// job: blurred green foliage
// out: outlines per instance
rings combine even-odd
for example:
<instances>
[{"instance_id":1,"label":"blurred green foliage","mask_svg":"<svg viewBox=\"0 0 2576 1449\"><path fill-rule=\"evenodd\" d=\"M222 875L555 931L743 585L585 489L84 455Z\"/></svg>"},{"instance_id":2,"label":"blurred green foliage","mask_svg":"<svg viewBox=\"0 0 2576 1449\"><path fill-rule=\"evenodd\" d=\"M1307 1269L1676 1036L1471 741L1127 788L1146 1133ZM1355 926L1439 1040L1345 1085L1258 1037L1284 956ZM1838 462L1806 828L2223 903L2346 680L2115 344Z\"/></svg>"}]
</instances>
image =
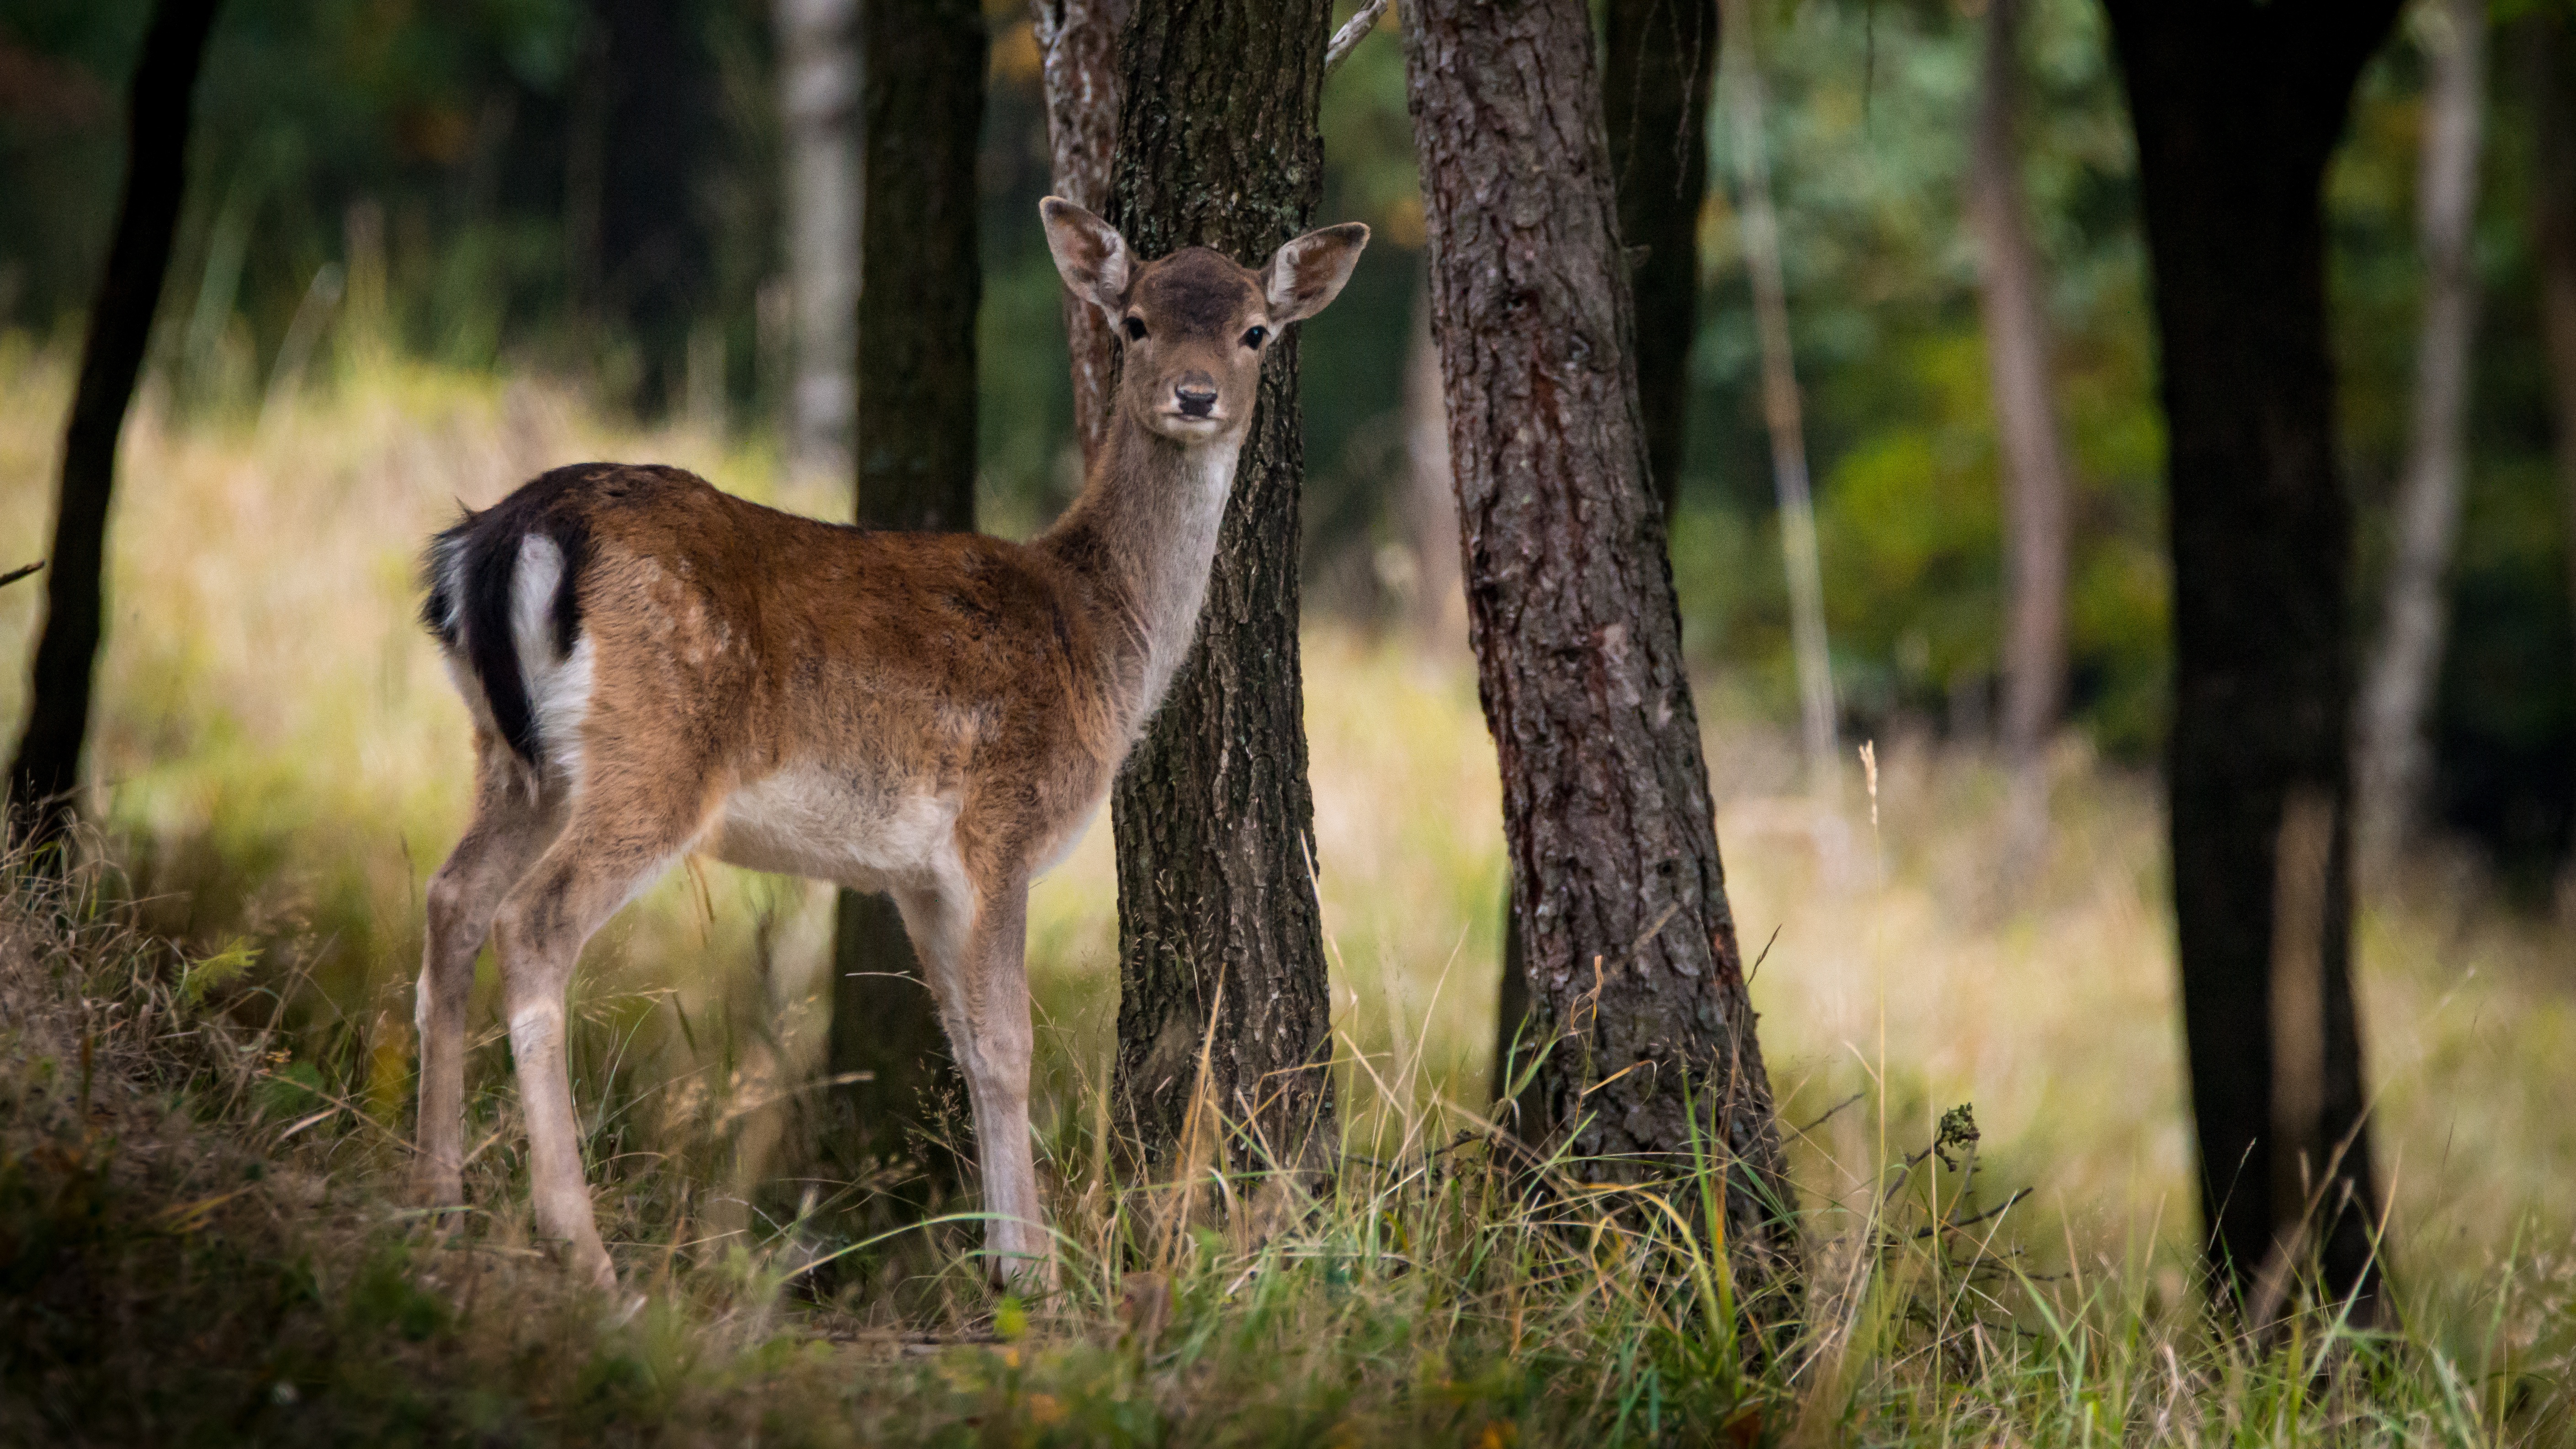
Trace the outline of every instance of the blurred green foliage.
<instances>
[{"instance_id":1,"label":"blurred green foliage","mask_svg":"<svg viewBox=\"0 0 2576 1449\"><path fill-rule=\"evenodd\" d=\"M291 344L298 314L380 308L398 345L458 367L545 371L638 412L715 411L738 433L767 431L785 394L774 56L765 0L229 0L207 66L190 201L155 358L181 408L236 410L307 374ZM1836 677L1852 733L1882 734L1911 720L1973 740L1991 715L2000 611L1998 465L1963 196L1983 19L1970 0L1763 0L1752 45L1770 92L1768 131L1819 516ZM2153 331L2126 113L2104 23L2092 0L2036 0L2025 25L2024 172L2056 330L2057 403L2076 469L2072 721L2112 758L2152 763L2163 731L2167 609ZM2539 871L2565 852L2576 789L2576 659L2527 214L2532 67L2499 31L2479 236L2486 293L2455 627L2440 694L2441 805L2450 819ZM1390 23L1327 82L1324 220L1365 219L1378 237L1343 303L1305 329L1310 606L1361 618L1395 617L1379 562L1401 528L1390 504L1405 470L1402 388L1423 234L1398 40ZM1674 565L1693 651L1759 706L1787 715L1794 697L1756 350L1722 105L1710 153L1720 173L1703 218L1704 293ZM147 8L143 0L0 1L0 325L64 338L84 308L114 203L120 94ZM2420 268L2411 233L2423 67L2411 19L2367 75L2328 195L2346 462L2365 537L2353 606L2359 638L2375 631L2387 501L2404 445ZM985 149L984 498L988 525L1015 534L1042 524L1077 485L1056 285L1033 211L1048 182L1035 46L1016 0L986 0L994 42ZM311 376L327 382L361 330L318 326Z\"/></svg>"}]
</instances>

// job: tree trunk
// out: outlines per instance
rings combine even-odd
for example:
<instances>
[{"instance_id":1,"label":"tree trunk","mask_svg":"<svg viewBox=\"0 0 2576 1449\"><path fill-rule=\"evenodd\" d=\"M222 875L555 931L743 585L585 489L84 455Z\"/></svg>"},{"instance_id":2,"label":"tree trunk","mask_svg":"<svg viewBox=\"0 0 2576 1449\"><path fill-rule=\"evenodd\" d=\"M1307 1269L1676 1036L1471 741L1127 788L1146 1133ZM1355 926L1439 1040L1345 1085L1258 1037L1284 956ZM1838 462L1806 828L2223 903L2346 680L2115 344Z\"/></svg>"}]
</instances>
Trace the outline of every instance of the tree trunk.
<instances>
[{"instance_id":1,"label":"tree trunk","mask_svg":"<svg viewBox=\"0 0 2576 1449\"><path fill-rule=\"evenodd\" d=\"M2566 20L2544 8L2521 22L2528 41L2526 52L2533 70L2537 137L2532 208L2542 316L2556 429L2555 446L2564 506L2563 543L2571 611L2576 611L2576 78L2570 78L2571 53ZM2576 885L2576 861L2571 861L2566 879Z\"/></svg>"},{"instance_id":2,"label":"tree trunk","mask_svg":"<svg viewBox=\"0 0 2576 1449\"><path fill-rule=\"evenodd\" d=\"M1126 1126L1158 1161L1169 1155L1204 1100L1245 1135L1228 1139L1235 1166L1321 1167L1335 1147L1328 990L1317 899L1297 631L1301 420L1297 397L1298 332L1273 343L1221 528L1214 572L1194 649L1112 790L1120 894L1121 986L1117 1088ZM1322 185L1318 108L1330 7L1327 0L1137 0L1120 49L1125 89L1109 218L1146 259L1199 243L1254 265L1307 228Z\"/></svg>"},{"instance_id":3,"label":"tree trunk","mask_svg":"<svg viewBox=\"0 0 2576 1449\"><path fill-rule=\"evenodd\" d=\"M974 528L977 427L975 323L980 299L977 162L984 98L987 43L980 8L973 0L859 0L860 236L856 371L857 523L885 530L962 531ZM839 898L830 1056L834 1072L873 1074L841 1088L853 1124L847 1158L893 1158L939 1096L954 1094L956 1069L898 913L889 898L844 891ZM942 1152L924 1164L935 1178L955 1170Z\"/></svg>"},{"instance_id":4,"label":"tree trunk","mask_svg":"<svg viewBox=\"0 0 2576 1449\"><path fill-rule=\"evenodd\" d=\"M1670 527L1685 453L1690 354L1698 323L1698 225L1706 190L1707 109L1720 49L1717 0L1612 0L1608 7L1603 75L1603 105L1622 243L1626 251L1633 302L1635 372L1649 476L1666 526ZM1511 922L1517 909L1507 886L1503 959L1492 1090L1498 1101L1514 1077L1513 1044L1525 1038L1528 993L1521 935ZM1537 1116L1527 1109L1519 1113L1523 1129L1537 1129ZM1450 510L1449 537L1455 539L1455 512Z\"/></svg>"},{"instance_id":5,"label":"tree trunk","mask_svg":"<svg viewBox=\"0 0 2576 1449\"><path fill-rule=\"evenodd\" d=\"M1112 157L1118 137L1121 97L1118 51L1130 0L1029 0L1034 32L1041 48L1054 194L1103 216L1109 208ZM1086 465L1095 457L1109 425L1115 358L1109 323L1097 307L1068 293L1062 299L1071 370L1077 436Z\"/></svg>"},{"instance_id":6,"label":"tree trunk","mask_svg":"<svg viewBox=\"0 0 2576 1449\"><path fill-rule=\"evenodd\" d=\"M774 0L785 158L786 247L794 332L787 447L791 467L815 475L839 473L850 467L854 395L853 365L859 225L856 93L855 0Z\"/></svg>"},{"instance_id":7,"label":"tree trunk","mask_svg":"<svg viewBox=\"0 0 2576 1449\"><path fill-rule=\"evenodd\" d=\"M1630 251L1639 407L1653 488L1669 524L1684 463L1690 352L1699 327L1698 229L1706 187L1707 111L1719 53L1718 0L1608 0L1603 99L1622 243Z\"/></svg>"},{"instance_id":8,"label":"tree trunk","mask_svg":"<svg viewBox=\"0 0 2576 1449\"><path fill-rule=\"evenodd\" d=\"M2478 298L2472 246L2485 96L2486 0L2446 0L2431 11L2432 76L2418 178L2418 227L2426 277L2408 450L2395 507L2395 552L2386 586L2384 617L2361 694L2356 767L2358 844L2366 877L2391 863L2419 823L2432 765L2427 730L2449 620L2445 584L2460 520L2468 451L2466 432Z\"/></svg>"},{"instance_id":9,"label":"tree trunk","mask_svg":"<svg viewBox=\"0 0 2576 1449\"><path fill-rule=\"evenodd\" d=\"M105 537L118 443L161 295L182 198L194 91L216 0L157 0L129 91L126 178L111 248L91 313L64 444L44 623L31 672L29 716L9 778L13 833L41 843L57 837L73 818L103 616L102 589Z\"/></svg>"},{"instance_id":10,"label":"tree trunk","mask_svg":"<svg viewBox=\"0 0 2576 1449\"><path fill-rule=\"evenodd\" d=\"M1729 105L1740 191L1739 208L1762 357L1764 414L1771 442L1801 708L1801 727L1811 793L1829 802L1839 793L1838 725L1826 629L1810 479L1804 447L1801 401L1795 375L1776 216L1771 199L1764 114L1766 108L1747 0L1726 0L1727 27L1737 38Z\"/></svg>"},{"instance_id":11,"label":"tree trunk","mask_svg":"<svg viewBox=\"0 0 2576 1449\"><path fill-rule=\"evenodd\" d=\"M2160 387L2167 424L2176 688L2167 781L2185 1033L2212 1266L2224 1291L2270 1290L2312 1261L2327 1292L2376 1294L2377 1270L2368 1238L2378 1202L2363 1115L2362 1066L2349 967L2351 914L2346 583L2352 524L2337 465L2333 379L2327 348L2321 181L2361 67L2390 25L2400 0L2229 0L2182 12L2153 0L2107 0L2134 123L2161 352Z\"/></svg>"},{"instance_id":12,"label":"tree trunk","mask_svg":"<svg viewBox=\"0 0 2576 1449\"><path fill-rule=\"evenodd\" d=\"M1973 136L1969 220L1978 240L1983 321L2005 481L2008 599L2004 657L2003 752L2011 774L2016 855L2034 863L2047 833L2046 747L2059 713L2066 667L2065 622L2069 540L2067 468L2051 399L2050 341L2040 262L2028 232L2015 134L2020 0L1990 0L1986 22L1984 77Z\"/></svg>"},{"instance_id":13,"label":"tree trunk","mask_svg":"<svg viewBox=\"0 0 2576 1449\"><path fill-rule=\"evenodd\" d=\"M695 187L718 129L719 86L712 54L692 0L592 0L592 18L603 37L596 63L598 85L604 87L596 168L596 271L599 309L619 322L638 364L631 402L645 416L660 416L682 397L688 339L713 271L713 242Z\"/></svg>"},{"instance_id":14,"label":"tree trunk","mask_svg":"<svg viewBox=\"0 0 2576 1449\"><path fill-rule=\"evenodd\" d=\"M1735 1244L1785 1266L1794 1253L1776 1126L1724 887L1705 766L1637 400L1630 291L1583 0L1537 0L1507 8L1463 0L1414 0L1403 7L1409 87L1426 202L1434 326L1440 341L1470 621L1482 702L1500 756L1505 818L1536 1035L1553 1046L1537 1072L1542 1123L1595 1178L1633 1181L1687 1168L1701 1152L1727 1163L1727 1229Z\"/></svg>"}]
</instances>

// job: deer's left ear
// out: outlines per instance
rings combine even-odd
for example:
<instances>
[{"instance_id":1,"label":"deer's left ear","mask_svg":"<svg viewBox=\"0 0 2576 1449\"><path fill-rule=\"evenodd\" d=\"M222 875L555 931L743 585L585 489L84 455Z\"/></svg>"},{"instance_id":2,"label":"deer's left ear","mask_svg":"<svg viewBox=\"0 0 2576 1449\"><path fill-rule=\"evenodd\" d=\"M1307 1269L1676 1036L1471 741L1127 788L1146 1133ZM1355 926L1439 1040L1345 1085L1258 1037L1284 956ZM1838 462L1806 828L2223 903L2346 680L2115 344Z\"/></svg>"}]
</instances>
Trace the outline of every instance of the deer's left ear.
<instances>
[{"instance_id":1,"label":"deer's left ear","mask_svg":"<svg viewBox=\"0 0 2576 1449\"><path fill-rule=\"evenodd\" d=\"M1347 283L1370 234L1366 224L1348 223L1311 231L1282 245L1260 270L1271 320L1275 327L1312 316L1329 304Z\"/></svg>"}]
</instances>

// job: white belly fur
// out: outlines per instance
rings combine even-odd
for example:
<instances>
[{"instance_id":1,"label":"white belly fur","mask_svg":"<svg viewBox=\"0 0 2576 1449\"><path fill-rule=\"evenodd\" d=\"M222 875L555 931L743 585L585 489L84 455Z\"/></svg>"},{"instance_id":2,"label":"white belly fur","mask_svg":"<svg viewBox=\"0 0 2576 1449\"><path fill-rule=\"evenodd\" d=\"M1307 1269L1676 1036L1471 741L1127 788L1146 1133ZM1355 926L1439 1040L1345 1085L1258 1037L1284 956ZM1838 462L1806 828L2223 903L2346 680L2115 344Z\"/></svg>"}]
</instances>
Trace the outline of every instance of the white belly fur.
<instances>
[{"instance_id":1,"label":"white belly fur","mask_svg":"<svg viewBox=\"0 0 2576 1449\"><path fill-rule=\"evenodd\" d=\"M957 796L926 793L870 796L811 768L789 767L730 794L706 846L719 859L745 868L811 877L866 890L880 890L899 885L939 885L956 870L955 824L961 803Z\"/></svg>"}]
</instances>

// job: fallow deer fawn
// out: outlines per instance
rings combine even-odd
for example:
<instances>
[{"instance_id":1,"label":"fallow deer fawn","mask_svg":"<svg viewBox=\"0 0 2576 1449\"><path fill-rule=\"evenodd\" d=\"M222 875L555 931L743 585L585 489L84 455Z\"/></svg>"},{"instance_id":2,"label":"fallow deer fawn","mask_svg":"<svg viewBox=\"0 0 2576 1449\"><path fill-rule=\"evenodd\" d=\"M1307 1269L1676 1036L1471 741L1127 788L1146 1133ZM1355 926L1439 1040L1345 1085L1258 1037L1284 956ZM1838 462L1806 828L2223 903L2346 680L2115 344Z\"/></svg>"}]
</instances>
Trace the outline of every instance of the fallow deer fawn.
<instances>
[{"instance_id":1,"label":"fallow deer fawn","mask_svg":"<svg viewBox=\"0 0 2576 1449\"><path fill-rule=\"evenodd\" d=\"M1066 285L1107 312L1125 350L1115 422L1080 495L1053 529L1023 545L982 536L875 533L789 515L733 498L680 469L596 464L557 468L437 536L427 552L425 618L476 721L475 819L428 889L427 948L417 999L421 1052L419 1187L433 1204L461 1202L464 1014L476 956L488 934L497 958L529 1140L537 1230L566 1246L570 1267L606 1287L615 1281L586 1187L565 1056L565 991L584 941L616 911L691 849L742 865L892 893L917 950L969 1089L995 1275L1051 1272L1027 1115L1031 1033L1023 960L1027 885L1072 847L1191 645L1266 346L1282 327L1320 311L1344 286L1369 234L1353 223L1290 240L1256 271L1202 247L1139 264L1115 229L1055 197L1041 203L1049 244Z\"/></svg>"}]
</instances>

